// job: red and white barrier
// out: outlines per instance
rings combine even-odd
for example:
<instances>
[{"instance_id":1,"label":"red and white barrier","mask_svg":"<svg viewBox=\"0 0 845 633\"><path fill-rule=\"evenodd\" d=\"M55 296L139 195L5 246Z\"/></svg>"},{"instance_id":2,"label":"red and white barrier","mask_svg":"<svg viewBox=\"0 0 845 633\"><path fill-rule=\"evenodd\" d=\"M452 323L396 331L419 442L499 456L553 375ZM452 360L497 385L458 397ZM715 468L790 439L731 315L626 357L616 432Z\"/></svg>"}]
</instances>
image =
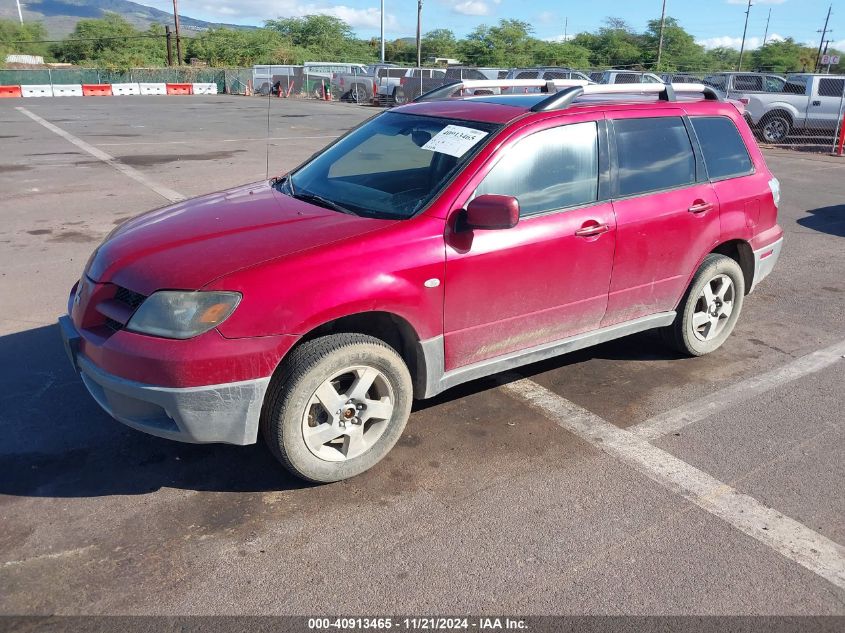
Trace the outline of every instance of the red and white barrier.
<instances>
[{"instance_id":1,"label":"red and white barrier","mask_svg":"<svg viewBox=\"0 0 845 633\"><path fill-rule=\"evenodd\" d=\"M138 83L141 96L142 95L167 95L166 85L165 83Z\"/></svg>"},{"instance_id":2,"label":"red and white barrier","mask_svg":"<svg viewBox=\"0 0 845 633\"><path fill-rule=\"evenodd\" d=\"M197 95L214 95L218 94L218 88L216 83L192 83L192 94Z\"/></svg>"},{"instance_id":3,"label":"red and white barrier","mask_svg":"<svg viewBox=\"0 0 845 633\"><path fill-rule=\"evenodd\" d=\"M0 86L0 98L86 96L165 95L218 95L218 87L216 83L125 83L103 84L59 84Z\"/></svg>"},{"instance_id":4,"label":"red and white barrier","mask_svg":"<svg viewBox=\"0 0 845 633\"><path fill-rule=\"evenodd\" d=\"M140 89L138 83L111 83L112 94L116 96L131 95L140 95Z\"/></svg>"},{"instance_id":5,"label":"red and white barrier","mask_svg":"<svg viewBox=\"0 0 845 633\"><path fill-rule=\"evenodd\" d=\"M166 83L166 90L168 95L192 95L192 83Z\"/></svg>"},{"instance_id":6,"label":"red and white barrier","mask_svg":"<svg viewBox=\"0 0 845 633\"><path fill-rule=\"evenodd\" d=\"M22 92L20 86L0 86L0 98L18 98L22 97Z\"/></svg>"},{"instance_id":7,"label":"red and white barrier","mask_svg":"<svg viewBox=\"0 0 845 633\"><path fill-rule=\"evenodd\" d=\"M53 84L53 97L74 96L83 96L82 88L82 84Z\"/></svg>"},{"instance_id":8,"label":"red and white barrier","mask_svg":"<svg viewBox=\"0 0 845 633\"><path fill-rule=\"evenodd\" d=\"M21 85L20 87L22 96L27 98L40 97L53 97L53 92L52 87L49 83L45 85Z\"/></svg>"},{"instance_id":9,"label":"red and white barrier","mask_svg":"<svg viewBox=\"0 0 845 633\"><path fill-rule=\"evenodd\" d=\"M112 96L112 91L111 84L83 84L82 87L83 96Z\"/></svg>"}]
</instances>

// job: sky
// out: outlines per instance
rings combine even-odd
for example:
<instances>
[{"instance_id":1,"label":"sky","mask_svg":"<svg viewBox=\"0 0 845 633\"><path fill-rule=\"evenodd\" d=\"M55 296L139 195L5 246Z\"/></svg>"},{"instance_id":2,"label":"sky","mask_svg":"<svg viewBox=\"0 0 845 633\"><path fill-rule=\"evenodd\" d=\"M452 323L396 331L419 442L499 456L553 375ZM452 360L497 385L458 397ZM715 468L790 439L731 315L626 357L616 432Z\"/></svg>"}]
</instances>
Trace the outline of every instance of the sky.
<instances>
[{"instance_id":1,"label":"sky","mask_svg":"<svg viewBox=\"0 0 845 633\"><path fill-rule=\"evenodd\" d=\"M494 24L501 18L515 18L531 23L538 38L561 40L579 32L596 30L607 16L622 18L638 31L645 30L648 20L660 18L661 0L603 0L596 2L561 0L423 0L423 32L438 28L449 28L462 37L480 24ZM268 18L299 16L314 13L324 13L345 19L363 39L379 35L380 0L238 0L179 0L180 14L209 21L258 25ZM776 39L791 36L799 42L817 46L830 0L752 0L746 45L754 49L762 43L770 8L771 14L768 36ZM667 15L678 19L682 26L706 47L725 46L739 48L748 0L667 0ZM386 39L414 36L417 0L385 0ZM832 46L845 50L845 0L834 0L830 23ZM172 0L140 0L141 4L172 11Z\"/></svg>"}]
</instances>

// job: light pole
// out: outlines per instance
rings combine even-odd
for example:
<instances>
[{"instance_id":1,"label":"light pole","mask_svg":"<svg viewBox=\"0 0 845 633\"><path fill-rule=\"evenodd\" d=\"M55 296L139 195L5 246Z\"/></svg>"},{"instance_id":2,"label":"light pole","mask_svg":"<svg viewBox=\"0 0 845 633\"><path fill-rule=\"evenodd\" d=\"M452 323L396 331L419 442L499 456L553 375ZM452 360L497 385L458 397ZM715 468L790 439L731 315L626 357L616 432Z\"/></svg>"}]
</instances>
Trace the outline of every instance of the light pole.
<instances>
[{"instance_id":1,"label":"light pole","mask_svg":"<svg viewBox=\"0 0 845 633\"><path fill-rule=\"evenodd\" d=\"M665 15L666 5L666 0L663 0L659 34L659 42L657 56L656 69L660 70L661 59L664 42Z\"/></svg>"},{"instance_id":2,"label":"light pole","mask_svg":"<svg viewBox=\"0 0 845 633\"><path fill-rule=\"evenodd\" d=\"M385 23L384 4L384 0L381 0L381 30L380 55L380 59L381 63L385 63Z\"/></svg>"},{"instance_id":3,"label":"light pole","mask_svg":"<svg viewBox=\"0 0 845 633\"><path fill-rule=\"evenodd\" d=\"M416 39L417 51L417 68L421 67L421 14L423 6L423 0L418 0L417 21Z\"/></svg>"},{"instance_id":4,"label":"light pole","mask_svg":"<svg viewBox=\"0 0 845 633\"><path fill-rule=\"evenodd\" d=\"M750 11L752 5L752 1L748 0L747 9L745 13L745 23L739 57L737 71L741 71L746 38L748 22Z\"/></svg>"}]
</instances>

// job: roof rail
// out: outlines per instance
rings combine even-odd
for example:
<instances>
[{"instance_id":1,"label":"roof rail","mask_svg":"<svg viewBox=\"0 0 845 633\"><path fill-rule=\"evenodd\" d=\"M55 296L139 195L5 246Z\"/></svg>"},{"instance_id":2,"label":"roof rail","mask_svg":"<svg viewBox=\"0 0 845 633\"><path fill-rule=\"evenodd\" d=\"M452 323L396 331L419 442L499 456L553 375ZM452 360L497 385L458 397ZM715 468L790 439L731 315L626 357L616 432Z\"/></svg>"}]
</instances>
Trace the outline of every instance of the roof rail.
<instances>
[{"instance_id":1,"label":"roof rail","mask_svg":"<svg viewBox=\"0 0 845 633\"><path fill-rule=\"evenodd\" d=\"M555 80L551 81L536 79L504 79L500 80L457 80L426 92L415 98L414 102L441 100L450 98L457 92L462 93L466 90L475 90L499 88L539 88L541 92L553 92L563 87L582 86L589 84L587 80Z\"/></svg>"},{"instance_id":2,"label":"roof rail","mask_svg":"<svg viewBox=\"0 0 845 633\"><path fill-rule=\"evenodd\" d=\"M414 101L418 102L448 99L467 90L473 90L497 88L503 89L520 88L538 88L541 93L549 93L550 96L534 105L530 110L536 112L564 109L570 106L578 97L593 95L617 95L654 94L659 100L674 102L679 94L700 94L707 100L722 101L721 96L713 87L698 83L678 83L674 84L652 83L628 84L600 84L590 83L583 80L556 80L552 81L534 80L467 80L453 82L434 89L417 97Z\"/></svg>"}]
</instances>

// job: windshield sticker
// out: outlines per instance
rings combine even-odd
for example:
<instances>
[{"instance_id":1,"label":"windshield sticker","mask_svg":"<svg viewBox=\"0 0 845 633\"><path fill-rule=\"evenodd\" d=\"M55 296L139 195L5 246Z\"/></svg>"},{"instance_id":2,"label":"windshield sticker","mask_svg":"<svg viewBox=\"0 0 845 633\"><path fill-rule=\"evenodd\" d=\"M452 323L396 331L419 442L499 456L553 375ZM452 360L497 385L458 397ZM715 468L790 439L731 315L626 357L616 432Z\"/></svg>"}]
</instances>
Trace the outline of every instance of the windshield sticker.
<instances>
[{"instance_id":1,"label":"windshield sticker","mask_svg":"<svg viewBox=\"0 0 845 633\"><path fill-rule=\"evenodd\" d=\"M422 149L445 154L456 157L461 157L480 140L487 135L487 132L474 129L455 125L448 125L424 145L423 144Z\"/></svg>"}]
</instances>

